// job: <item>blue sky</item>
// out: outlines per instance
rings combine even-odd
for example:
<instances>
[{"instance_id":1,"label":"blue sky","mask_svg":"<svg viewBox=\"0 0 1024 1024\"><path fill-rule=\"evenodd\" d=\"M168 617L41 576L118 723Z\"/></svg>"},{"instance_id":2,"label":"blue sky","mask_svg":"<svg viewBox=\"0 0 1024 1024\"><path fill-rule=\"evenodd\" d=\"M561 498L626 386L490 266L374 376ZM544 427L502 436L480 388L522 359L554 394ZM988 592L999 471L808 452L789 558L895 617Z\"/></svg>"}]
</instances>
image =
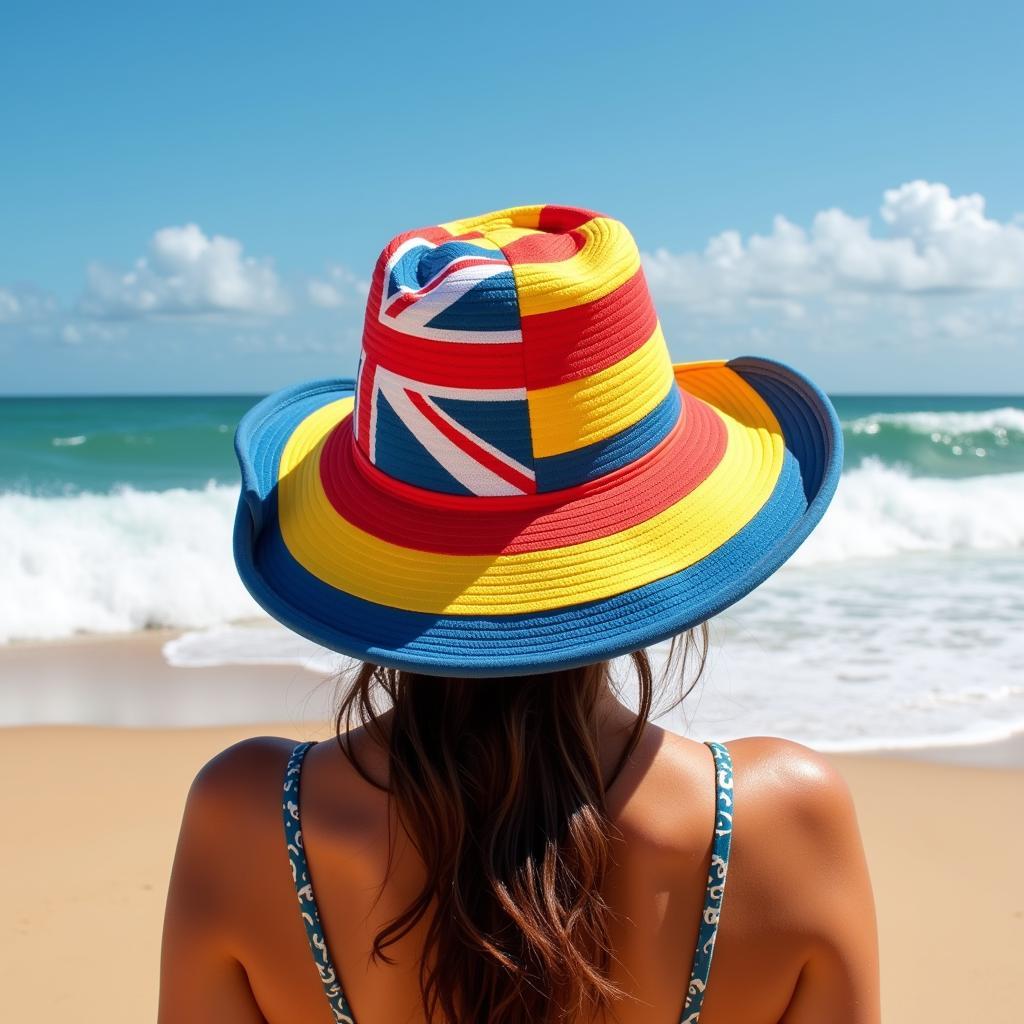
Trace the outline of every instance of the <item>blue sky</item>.
<instances>
[{"instance_id":1,"label":"blue sky","mask_svg":"<svg viewBox=\"0 0 1024 1024\"><path fill-rule=\"evenodd\" d=\"M1024 391L1024 174L1022 8L1008 4L776 4L482 5L146 4L24 4L7 12L0 40L0 352L2 393L266 391L304 378L354 372L364 282L383 243L400 230L519 203L559 202L598 208L627 222L639 243L672 352L677 359L769 354L803 367L831 391Z\"/></svg>"}]
</instances>

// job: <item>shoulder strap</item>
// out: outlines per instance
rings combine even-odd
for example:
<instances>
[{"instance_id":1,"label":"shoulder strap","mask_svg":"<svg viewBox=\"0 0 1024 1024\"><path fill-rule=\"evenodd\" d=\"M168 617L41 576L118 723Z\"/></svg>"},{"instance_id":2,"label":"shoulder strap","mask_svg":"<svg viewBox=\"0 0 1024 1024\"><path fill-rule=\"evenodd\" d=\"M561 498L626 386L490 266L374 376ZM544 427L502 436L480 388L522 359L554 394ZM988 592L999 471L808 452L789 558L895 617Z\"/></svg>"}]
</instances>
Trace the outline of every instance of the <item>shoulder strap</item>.
<instances>
[{"instance_id":1,"label":"shoulder strap","mask_svg":"<svg viewBox=\"0 0 1024 1024\"><path fill-rule=\"evenodd\" d=\"M713 742L706 743L714 757L716 780L716 816L709 871L704 906L686 999L680 1024L698 1024L710 970L726 883L732 836L733 778L731 757L725 745Z\"/></svg>"},{"instance_id":2,"label":"shoulder strap","mask_svg":"<svg viewBox=\"0 0 1024 1024\"><path fill-rule=\"evenodd\" d=\"M311 952L336 1024L355 1024L354 1018L342 990L339 978L326 945L303 843L300 814L300 777L305 756L314 742L299 743L293 750L285 772L282 809L287 850L301 914Z\"/></svg>"}]
</instances>

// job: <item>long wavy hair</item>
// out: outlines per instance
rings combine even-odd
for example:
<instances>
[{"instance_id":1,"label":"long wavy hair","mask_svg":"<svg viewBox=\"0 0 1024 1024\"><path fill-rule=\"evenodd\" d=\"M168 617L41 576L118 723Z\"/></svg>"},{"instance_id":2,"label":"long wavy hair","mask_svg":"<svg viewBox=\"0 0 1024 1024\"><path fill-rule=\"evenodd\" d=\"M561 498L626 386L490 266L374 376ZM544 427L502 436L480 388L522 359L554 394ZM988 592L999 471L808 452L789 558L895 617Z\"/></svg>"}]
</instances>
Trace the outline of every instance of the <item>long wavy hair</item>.
<instances>
[{"instance_id":1,"label":"long wavy hair","mask_svg":"<svg viewBox=\"0 0 1024 1024\"><path fill-rule=\"evenodd\" d=\"M486 680L427 676L363 663L341 696L336 722L339 746L369 783L379 786L358 759L347 737L359 725L389 752L388 792L403 828L425 865L425 883L412 902L374 937L372 958L392 962L386 951L427 917L420 983L425 1020L465 1024L543 1024L573 1020L582 1015L605 1016L623 994L610 979L610 909L600 894L611 859L615 830L606 810L606 793L638 745L656 704L655 679L645 650L630 655L637 679L637 715L609 777L603 777L598 739L600 699L609 686L617 687L607 662L543 674ZM699 679L707 656L707 627L703 626L673 639L663 678L679 680L668 708L682 701ZM394 847L393 836L384 882L390 877Z\"/></svg>"}]
</instances>

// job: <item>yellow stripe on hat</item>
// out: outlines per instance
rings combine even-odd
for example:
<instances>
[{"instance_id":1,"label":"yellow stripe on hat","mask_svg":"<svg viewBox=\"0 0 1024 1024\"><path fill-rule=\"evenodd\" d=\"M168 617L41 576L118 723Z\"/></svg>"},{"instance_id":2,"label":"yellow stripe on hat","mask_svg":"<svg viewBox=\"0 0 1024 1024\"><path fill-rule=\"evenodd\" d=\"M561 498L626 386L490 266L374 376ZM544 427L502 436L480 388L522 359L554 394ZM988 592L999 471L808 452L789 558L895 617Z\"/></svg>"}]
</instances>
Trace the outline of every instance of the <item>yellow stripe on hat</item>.
<instances>
[{"instance_id":1,"label":"yellow stripe on hat","mask_svg":"<svg viewBox=\"0 0 1024 1024\"><path fill-rule=\"evenodd\" d=\"M485 236L483 237L474 237L469 241L474 247L499 252L501 248L499 244L491 238Z\"/></svg>"},{"instance_id":2,"label":"yellow stripe on hat","mask_svg":"<svg viewBox=\"0 0 1024 1024\"><path fill-rule=\"evenodd\" d=\"M726 425L727 443L722 460L703 482L673 506L617 534L559 548L490 556L442 554L415 550L381 540L349 523L331 505L320 482L320 452L330 431L351 412L352 398L329 403L300 422L288 439L280 460L278 491L280 527L290 554L315 577L346 593L390 607L436 614L499 615L566 607L619 594L684 569L717 549L746 525L769 499L783 466L784 446L780 427L767 404L741 377L725 366L710 366L686 373L687 389L713 406ZM681 380L686 369L680 366L675 375Z\"/></svg>"},{"instance_id":3,"label":"yellow stripe on hat","mask_svg":"<svg viewBox=\"0 0 1024 1024\"><path fill-rule=\"evenodd\" d=\"M527 392L534 456L539 458L574 450L615 435L631 426L653 410L665 397L674 381L672 366L660 325L657 324L651 336L643 345L615 364L586 377Z\"/></svg>"},{"instance_id":4,"label":"yellow stripe on hat","mask_svg":"<svg viewBox=\"0 0 1024 1024\"><path fill-rule=\"evenodd\" d=\"M500 248L515 242L525 237L544 233L534 228L518 226L487 227L485 238L493 242Z\"/></svg>"},{"instance_id":5,"label":"yellow stripe on hat","mask_svg":"<svg viewBox=\"0 0 1024 1024\"><path fill-rule=\"evenodd\" d=\"M559 262L514 263L512 267L522 316L556 311L591 302L603 297L632 277L640 267L639 251L630 233L621 222L605 217L594 217L573 231L584 236L584 244L574 256Z\"/></svg>"},{"instance_id":6,"label":"yellow stripe on hat","mask_svg":"<svg viewBox=\"0 0 1024 1024\"><path fill-rule=\"evenodd\" d=\"M535 229L539 228L541 211L545 208L543 204L509 208L480 215L473 216L441 224L440 227L455 235L459 235L472 231L480 231L487 235L493 230L515 226L520 228Z\"/></svg>"},{"instance_id":7,"label":"yellow stripe on hat","mask_svg":"<svg viewBox=\"0 0 1024 1024\"><path fill-rule=\"evenodd\" d=\"M608 294L633 276L640 267L639 251L629 231L621 222L607 217L596 216L572 230L583 237L583 244L574 256L558 261L514 263L512 269L516 284L521 316L557 311L594 301ZM518 207L446 223L440 226L456 235L476 230L502 247L539 230L542 205Z\"/></svg>"}]
</instances>

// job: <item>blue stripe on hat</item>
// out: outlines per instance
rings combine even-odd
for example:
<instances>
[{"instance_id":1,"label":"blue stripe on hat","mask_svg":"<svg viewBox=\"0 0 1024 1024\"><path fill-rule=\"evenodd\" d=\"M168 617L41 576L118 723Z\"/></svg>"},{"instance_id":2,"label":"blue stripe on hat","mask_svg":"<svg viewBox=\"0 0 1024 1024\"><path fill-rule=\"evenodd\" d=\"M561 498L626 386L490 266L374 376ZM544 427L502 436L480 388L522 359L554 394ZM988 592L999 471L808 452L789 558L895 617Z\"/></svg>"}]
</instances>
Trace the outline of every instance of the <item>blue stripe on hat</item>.
<instances>
[{"instance_id":1,"label":"blue stripe on hat","mask_svg":"<svg viewBox=\"0 0 1024 1024\"><path fill-rule=\"evenodd\" d=\"M538 491L555 491L595 479L635 461L655 447L669 434L679 417L681 406L679 387L673 386L662 400L648 413L635 423L613 436L572 451L536 459L534 463Z\"/></svg>"}]
</instances>

